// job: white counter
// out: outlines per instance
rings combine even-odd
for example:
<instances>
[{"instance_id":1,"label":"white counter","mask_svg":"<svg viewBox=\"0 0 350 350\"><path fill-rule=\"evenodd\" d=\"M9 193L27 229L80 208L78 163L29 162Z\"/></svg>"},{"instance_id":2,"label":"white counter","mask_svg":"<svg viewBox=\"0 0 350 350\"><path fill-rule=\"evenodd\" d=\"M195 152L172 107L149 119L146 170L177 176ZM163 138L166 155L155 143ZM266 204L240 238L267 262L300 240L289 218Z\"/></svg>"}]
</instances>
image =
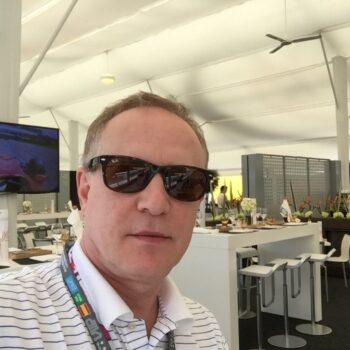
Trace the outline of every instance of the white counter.
<instances>
[{"instance_id":1,"label":"white counter","mask_svg":"<svg viewBox=\"0 0 350 350\"><path fill-rule=\"evenodd\" d=\"M188 250L179 265L174 268L171 275L181 290L183 294L207 306L215 315L228 342L230 350L239 350L239 332L237 296L237 273L236 248L253 245L258 245L261 263L265 263L275 258L292 258L302 253L311 252L319 252L318 229L318 224L309 224L303 226L287 227L271 230L261 230L253 233L235 234L194 234ZM307 263L302 272L302 292L300 296L292 301L289 310L290 316L303 319L310 319L309 300L309 267ZM277 272L276 282L276 300L266 311L282 315L282 286L279 280L281 272ZM320 320L322 315L320 285L320 274L318 265L315 275L316 320ZM281 324L281 333L284 328Z\"/></svg>"}]
</instances>

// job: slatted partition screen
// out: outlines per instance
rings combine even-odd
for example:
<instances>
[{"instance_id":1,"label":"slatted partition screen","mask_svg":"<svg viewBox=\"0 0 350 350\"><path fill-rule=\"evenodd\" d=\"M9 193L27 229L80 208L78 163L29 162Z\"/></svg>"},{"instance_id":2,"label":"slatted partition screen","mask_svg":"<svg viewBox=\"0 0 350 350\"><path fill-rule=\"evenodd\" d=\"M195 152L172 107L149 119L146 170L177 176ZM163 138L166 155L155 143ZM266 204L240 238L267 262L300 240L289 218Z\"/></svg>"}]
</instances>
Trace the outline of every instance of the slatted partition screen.
<instances>
[{"instance_id":1,"label":"slatted partition screen","mask_svg":"<svg viewBox=\"0 0 350 350\"><path fill-rule=\"evenodd\" d=\"M280 219L280 206L284 198L290 198L292 202L292 187L294 192L295 202L297 207L306 197L310 196L313 206L320 202L322 207L326 204L326 199L330 196L334 196L338 187L339 180L337 175L339 166L339 162L326 159L322 159L299 157L259 154L243 155L242 158L243 196L257 198L257 206L268 208L268 214Z\"/></svg>"},{"instance_id":2,"label":"slatted partition screen","mask_svg":"<svg viewBox=\"0 0 350 350\"><path fill-rule=\"evenodd\" d=\"M310 194L314 201L320 201L320 203L325 203L329 194L331 193L330 178L331 180L329 161L322 159L309 159L309 184Z\"/></svg>"},{"instance_id":3,"label":"slatted partition screen","mask_svg":"<svg viewBox=\"0 0 350 350\"><path fill-rule=\"evenodd\" d=\"M288 198L292 199L291 186L292 186L295 198L296 206L306 197L310 194L308 186L308 162L307 158L289 157L285 157L285 177L286 189L285 194Z\"/></svg>"},{"instance_id":4,"label":"slatted partition screen","mask_svg":"<svg viewBox=\"0 0 350 350\"><path fill-rule=\"evenodd\" d=\"M259 207L263 207L267 208L269 213L278 210L280 205L280 198L283 198L285 191L284 177L283 166L283 157L270 156L272 157L263 158L262 170L263 174L263 189L264 200L257 203ZM261 187L257 187L257 191L260 191Z\"/></svg>"}]
</instances>

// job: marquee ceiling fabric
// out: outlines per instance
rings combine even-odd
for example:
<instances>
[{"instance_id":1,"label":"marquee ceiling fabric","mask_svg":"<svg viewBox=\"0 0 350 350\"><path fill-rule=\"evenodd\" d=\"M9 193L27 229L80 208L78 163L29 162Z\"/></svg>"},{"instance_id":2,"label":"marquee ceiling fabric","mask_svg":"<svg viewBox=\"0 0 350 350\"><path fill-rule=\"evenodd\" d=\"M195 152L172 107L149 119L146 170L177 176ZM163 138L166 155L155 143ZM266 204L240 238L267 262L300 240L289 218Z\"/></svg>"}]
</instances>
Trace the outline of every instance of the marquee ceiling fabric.
<instances>
[{"instance_id":1,"label":"marquee ceiling fabric","mask_svg":"<svg viewBox=\"0 0 350 350\"><path fill-rule=\"evenodd\" d=\"M56 126L56 120L64 136L61 140L61 169L69 169L68 127L70 119L79 123L79 152L81 154L86 128L105 106L139 90L151 91L183 102L191 107L197 120L202 124L210 152L210 167L231 172L240 172L241 154L256 153L282 154L337 159L335 103L319 39L284 46L273 54L268 53L278 46L279 42L265 35L269 33L287 40L321 34L332 73L332 59L339 55L348 60L350 53L350 1L346 0L142 0L125 1L105 0L79 0L44 59L20 97L20 115L31 117L18 119L20 123L48 126ZM70 5L72 0L22 0L21 82L25 78ZM115 75L115 84L104 85L99 81L103 72Z\"/></svg>"}]
</instances>

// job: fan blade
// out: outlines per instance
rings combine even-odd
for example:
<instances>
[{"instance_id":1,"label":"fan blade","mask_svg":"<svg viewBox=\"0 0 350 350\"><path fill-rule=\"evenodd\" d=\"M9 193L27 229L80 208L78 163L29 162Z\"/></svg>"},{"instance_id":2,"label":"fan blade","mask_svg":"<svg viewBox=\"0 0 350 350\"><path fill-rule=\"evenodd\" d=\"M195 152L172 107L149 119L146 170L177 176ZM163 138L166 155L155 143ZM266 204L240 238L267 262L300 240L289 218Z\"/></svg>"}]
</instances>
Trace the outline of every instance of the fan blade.
<instances>
[{"instance_id":1,"label":"fan blade","mask_svg":"<svg viewBox=\"0 0 350 350\"><path fill-rule=\"evenodd\" d=\"M285 42L286 40L283 39L271 34L266 34L266 36L270 38L281 42Z\"/></svg>"},{"instance_id":2,"label":"fan blade","mask_svg":"<svg viewBox=\"0 0 350 350\"><path fill-rule=\"evenodd\" d=\"M269 52L271 54L272 54L279 50L284 46L286 45L283 41L281 44Z\"/></svg>"},{"instance_id":3,"label":"fan blade","mask_svg":"<svg viewBox=\"0 0 350 350\"><path fill-rule=\"evenodd\" d=\"M291 42L294 43L307 41L319 39L320 38L319 34L318 36L306 37L292 40Z\"/></svg>"}]
</instances>

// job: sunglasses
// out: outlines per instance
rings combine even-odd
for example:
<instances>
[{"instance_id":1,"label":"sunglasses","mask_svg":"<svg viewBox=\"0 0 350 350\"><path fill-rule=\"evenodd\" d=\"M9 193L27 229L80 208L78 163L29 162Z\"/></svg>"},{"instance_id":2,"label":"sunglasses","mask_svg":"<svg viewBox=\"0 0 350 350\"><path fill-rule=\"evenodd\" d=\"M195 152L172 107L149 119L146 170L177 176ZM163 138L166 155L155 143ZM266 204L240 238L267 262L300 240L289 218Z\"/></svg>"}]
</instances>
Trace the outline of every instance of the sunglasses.
<instances>
[{"instance_id":1,"label":"sunglasses","mask_svg":"<svg viewBox=\"0 0 350 350\"><path fill-rule=\"evenodd\" d=\"M209 182L211 174L208 170L196 167L183 165L163 166L158 166L143 160L134 157L114 155L103 155L92 158L88 165L88 170L93 171L100 163L102 168L104 184L113 191L121 193L134 193L139 192L145 189L155 175L158 173L162 176L166 192L172 197L181 201L198 201L209 189Z\"/></svg>"}]
</instances>

